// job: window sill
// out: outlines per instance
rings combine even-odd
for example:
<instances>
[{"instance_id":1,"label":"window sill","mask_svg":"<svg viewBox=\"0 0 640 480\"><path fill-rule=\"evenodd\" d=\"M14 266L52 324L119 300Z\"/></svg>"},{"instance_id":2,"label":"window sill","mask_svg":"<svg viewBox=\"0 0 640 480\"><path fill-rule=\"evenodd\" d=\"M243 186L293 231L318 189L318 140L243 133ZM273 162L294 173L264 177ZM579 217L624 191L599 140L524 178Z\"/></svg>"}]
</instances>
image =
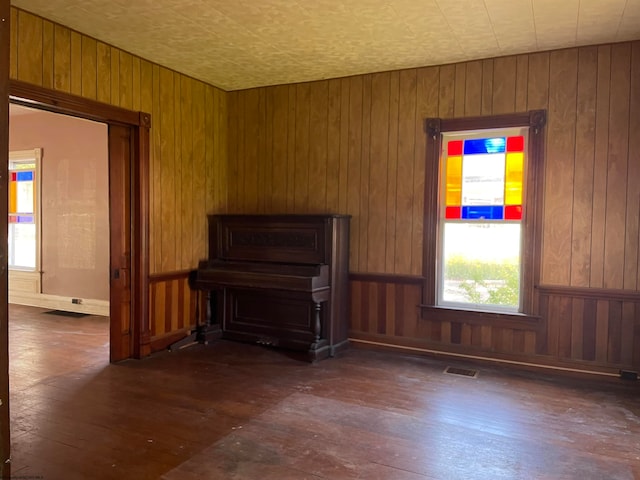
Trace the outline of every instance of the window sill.
<instances>
[{"instance_id":1,"label":"window sill","mask_svg":"<svg viewBox=\"0 0 640 480\"><path fill-rule=\"evenodd\" d=\"M486 311L467 309L456 307L429 305L420 304L419 306L422 312L422 317L427 320L457 322L475 325L483 325L490 324L495 327L513 328L520 329L533 330L537 329L541 318L540 316L517 312L506 312Z\"/></svg>"}]
</instances>

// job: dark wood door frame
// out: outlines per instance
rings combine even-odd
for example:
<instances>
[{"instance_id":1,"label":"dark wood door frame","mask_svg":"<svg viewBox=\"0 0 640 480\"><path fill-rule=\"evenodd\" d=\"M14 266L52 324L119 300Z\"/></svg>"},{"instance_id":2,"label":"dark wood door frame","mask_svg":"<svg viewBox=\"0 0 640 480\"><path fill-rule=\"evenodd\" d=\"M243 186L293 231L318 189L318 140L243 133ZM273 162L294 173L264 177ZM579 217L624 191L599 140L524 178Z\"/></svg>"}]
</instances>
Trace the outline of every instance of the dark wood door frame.
<instances>
[{"instance_id":1,"label":"dark wood door frame","mask_svg":"<svg viewBox=\"0 0 640 480\"><path fill-rule=\"evenodd\" d=\"M130 228L131 256L131 303L130 314L132 343L128 352L123 357L141 358L150 354L150 336L148 316L148 289L149 259L148 236L149 188L150 114L133 111L14 80L9 80L9 93L11 101L36 108L101 122L110 125L124 126L130 129L131 168L126 172L130 175L131 195ZM111 339L111 349L115 348L113 339ZM3 221L7 223L7 215L3 215ZM112 324L111 332L115 331ZM112 323L117 320L111 318Z\"/></svg>"},{"instance_id":2,"label":"dark wood door frame","mask_svg":"<svg viewBox=\"0 0 640 480\"><path fill-rule=\"evenodd\" d=\"M7 241L8 219L8 112L10 37L10 0L0 0L0 162L0 176L4 181L0 181L0 215L2 224L4 241L0 241L0 289L0 478L9 478L11 474L10 455L9 397L8 330L8 282L7 261L8 245Z\"/></svg>"}]
</instances>

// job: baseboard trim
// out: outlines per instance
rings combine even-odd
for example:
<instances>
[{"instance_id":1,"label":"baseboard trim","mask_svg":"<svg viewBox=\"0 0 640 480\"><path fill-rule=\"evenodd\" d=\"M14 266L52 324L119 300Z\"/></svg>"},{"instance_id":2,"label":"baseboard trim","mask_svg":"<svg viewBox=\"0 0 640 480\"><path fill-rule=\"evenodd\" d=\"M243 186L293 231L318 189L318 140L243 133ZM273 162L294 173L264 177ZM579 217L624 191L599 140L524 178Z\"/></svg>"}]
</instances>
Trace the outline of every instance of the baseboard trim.
<instances>
[{"instance_id":1,"label":"baseboard trim","mask_svg":"<svg viewBox=\"0 0 640 480\"><path fill-rule=\"evenodd\" d=\"M590 370L575 368L511 360L474 355L458 353L412 346L392 344L382 342L353 338L349 337L349 341L355 344L361 344L391 350L409 351L428 354L436 356L462 358L479 361L486 362L512 365L530 368L551 370L575 373L595 375L618 378L620 373L614 373L594 370Z\"/></svg>"},{"instance_id":2,"label":"baseboard trim","mask_svg":"<svg viewBox=\"0 0 640 480\"><path fill-rule=\"evenodd\" d=\"M55 295L21 292L13 292L9 291L8 300L10 304L15 304L73 312L78 313L83 313L92 315L109 316L109 301L92 299L82 299L80 304L72 303L72 297L59 296Z\"/></svg>"}]
</instances>

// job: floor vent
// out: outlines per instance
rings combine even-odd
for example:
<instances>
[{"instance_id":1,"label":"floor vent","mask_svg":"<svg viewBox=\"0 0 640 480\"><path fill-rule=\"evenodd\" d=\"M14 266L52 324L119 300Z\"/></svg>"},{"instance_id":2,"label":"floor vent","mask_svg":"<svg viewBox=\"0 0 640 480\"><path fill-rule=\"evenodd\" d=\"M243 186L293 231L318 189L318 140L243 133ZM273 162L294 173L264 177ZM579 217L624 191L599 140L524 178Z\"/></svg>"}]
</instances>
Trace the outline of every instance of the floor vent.
<instances>
[{"instance_id":1,"label":"floor vent","mask_svg":"<svg viewBox=\"0 0 640 480\"><path fill-rule=\"evenodd\" d=\"M463 376L472 378L476 378L478 374L478 370L467 369L452 367L449 366L445 368L444 373L447 374Z\"/></svg>"}]
</instances>

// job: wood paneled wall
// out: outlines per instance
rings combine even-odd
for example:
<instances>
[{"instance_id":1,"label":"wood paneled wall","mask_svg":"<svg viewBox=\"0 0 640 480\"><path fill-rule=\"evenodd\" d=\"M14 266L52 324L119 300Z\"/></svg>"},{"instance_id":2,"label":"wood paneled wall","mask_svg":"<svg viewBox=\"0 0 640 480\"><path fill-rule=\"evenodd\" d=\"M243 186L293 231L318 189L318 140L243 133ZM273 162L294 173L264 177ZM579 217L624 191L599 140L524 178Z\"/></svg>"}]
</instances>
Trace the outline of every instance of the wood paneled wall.
<instances>
[{"instance_id":1,"label":"wood paneled wall","mask_svg":"<svg viewBox=\"0 0 640 480\"><path fill-rule=\"evenodd\" d=\"M487 357L513 361L601 371L616 372L620 369L640 371L640 294L636 292L572 287L540 287L540 314L538 318L500 317L494 314L486 314L484 318L470 317L459 311L434 308L419 308L422 287L419 282L398 276L354 275L351 281L350 336L353 340L467 355Z\"/></svg>"},{"instance_id":2,"label":"wood paneled wall","mask_svg":"<svg viewBox=\"0 0 640 480\"><path fill-rule=\"evenodd\" d=\"M188 335L198 322L198 316L204 313L202 300L198 305L201 295L190 288L188 280L189 271L152 275L149 282L150 296L150 336L151 350L155 352L163 349L172 343Z\"/></svg>"},{"instance_id":3,"label":"wood paneled wall","mask_svg":"<svg viewBox=\"0 0 640 480\"><path fill-rule=\"evenodd\" d=\"M635 313L636 300L629 300L640 288L640 136L635 134L640 128L640 42L628 42L365 75L325 81L253 89L229 93L229 210L235 212L334 212L351 214L350 271L356 273L351 283L351 337L393 344L422 344L443 351L515 358L535 363L570 364L590 368L639 367L640 323ZM546 108L547 119L541 274L541 287L562 286L562 292L540 295L539 321L498 320L490 315L476 322L439 311L420 313L420 289L415 283L397 280L422 274L425 161L425 117L449 118L521 112ZM584 288L593 294L588 300L581 296ZM628 300L612 300L614 292ZM591 315L595 304L596 322Z\"/></svg>"},{"instance_id":4,"label":"wood paneled wall","mask_svg":"<svg viewBox=\"0 0 640 480\"><path fill-rule=\"evenodd\" d=\"M226 207L226 129L227 119L226 92L145 60L54 23L18 9L11 8L10 74L12 78L136 111L143 111L152 114L150 161L150 273L178 271L195 267L198 260L207 256L206 214L223 211Z\"/></svg>"},{"instance_id":5,"label":"wood paneled wall","mask_svg":"<svg viewBox=\"0 0 640 480\"><path fill-rule=\"evenodd\" d=\"M436 116L446 118L519 112L534 109L548 109L548 118L542 272L542 283L583 287L637 289L639 276L638 235L640 199L640 137L632 134L640 125L640 42L563 50L359 76L341 79L245 90L229 93L229 209L234 212L336 212L352 214L350 271L417 275L421 273L425 142L423 119Z\"/></svg>"}]
</instances>

